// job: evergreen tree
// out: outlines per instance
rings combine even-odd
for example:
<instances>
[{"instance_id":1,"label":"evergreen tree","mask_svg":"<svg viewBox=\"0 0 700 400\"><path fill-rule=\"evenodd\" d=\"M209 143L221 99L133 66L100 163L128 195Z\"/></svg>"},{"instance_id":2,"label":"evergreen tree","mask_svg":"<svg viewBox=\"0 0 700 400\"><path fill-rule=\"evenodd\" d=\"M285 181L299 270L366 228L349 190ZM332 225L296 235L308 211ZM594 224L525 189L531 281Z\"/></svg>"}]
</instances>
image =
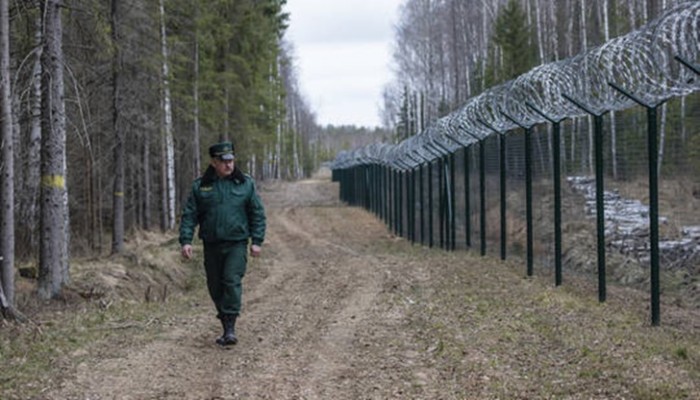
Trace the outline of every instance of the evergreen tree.
<instances>
[{"instance_id":1,"label":"evergreen tree","mask_svg":"<svg viewBox=\"0 0 700 400\"><path fill-rule=\"evenodd\" d=\"M495 21L493 37L493 43L500 49L501 61L492 60L497 82L491 82L495 84L510 80L532 69L537 64L537 50L532 29L527 24L527 16L517 0L509 0L507 6L500 11Z\"/></svg>"}]
</instances>

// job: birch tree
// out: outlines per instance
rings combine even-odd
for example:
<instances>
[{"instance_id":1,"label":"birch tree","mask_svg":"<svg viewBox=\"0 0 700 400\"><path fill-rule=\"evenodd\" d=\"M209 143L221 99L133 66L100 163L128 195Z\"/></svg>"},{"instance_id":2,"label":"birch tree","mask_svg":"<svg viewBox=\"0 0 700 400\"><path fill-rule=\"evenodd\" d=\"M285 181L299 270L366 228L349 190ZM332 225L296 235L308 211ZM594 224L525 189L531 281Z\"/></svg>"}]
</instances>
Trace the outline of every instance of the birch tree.
<instances>
[{"instance_id":1,"label":"birch tree","mask_svg":"<svg viewBox=\"0 0 700 400\"><path fill-rule=\"evenodd\" d=\"M618 179L617 152L617 141L616 118L616 114L613 109L610 113L610 126L611 148L612 170L614 179ZM602 5L601 3L603 20L604 41L606 42L610 40L610 32L609 9L609 4L608 0L602 0Z\"/></svg>"},{"instance_id":2,"label":"birch tree","mask_svg":"<svg viewBox=\"0 0 700 400\"><path fill-rule=\"evenodd\" d=\"M16 182L16 200L19 196L18 205L18 215L23 224L18 232L27 247L25 254L37 254L39 234L35 228L38 224L41 165L33 160L19 157L18 165L21 182ZM42 68L41 64L42 44L42 20L40 12L36 12L32 16L34 35L32 52L30 56L32 67L29 84L29 101L28 108L29 114L28 118L29 126L26 147L26 154L40 155L41 143L41 106L42 88L41 84ZM40 9L40 0L34 0L36 10ZM15 153L20 153L22 149L15 149Z\"/></svg>"},{"instance_id":3,"label":"birch tree","mask_svg":"<svg viewBox=\"0 0 700 400\"><path fill-rule=\"evenodd\" d=\"M66 124L64 82L64 58L62 46L62 38L63 32L60 0L46 0L42 5L44 36L44 47L42 55L42 65L44 72L42 78L42 110L41 195L41 235L38 292L40 297L46 299L55 297L61 293L62 288L69 280L69 255L68 251L69 233L69 216L67 200L66 175Z\"/></svg>"},{"instance_id":4,"label":"birch tree","mask_svg":"<svg viewBox=\"0 0 700 400\"><path fill-rule=\"evenodd\" d=\"M111 19L112 39L114 47L112 66L112 129L115 140L115 144L113 152L114 160L114 178L112 198L113 202L112 209L113 220L112 231L112 246L111 250L112 254L119 254L123 252L124 236L124 140L125 133L120 120L122 82L121 73L122 65L119 30L119 13L118 6L119 0L111 0Z\"/></svg>"},{"instance_id":5,"label":"birch tree","mask_svg":"<svg viewBox=\"0 0 700 400\"><path fill-rule=\"evenodd\" d=\"M193 145L194 143L193 150L193 169L195 176L201 171L201 164L200 145L201 141L200 124L200 103L199 99L200 61L199 43L200 39L199 30L197 25L195 22L194 43L193 56L194 60L193 64L194 74L192 94L193 96ZM199 19L199 6L196 1L194 5L195 11L195 20Z\"/></svg>"},{"instance_id":6,"label":"birch tree","mask_svg":"<svg viewBox=\"0 0 700 400\"><path fill-rule=\"evenodd\" d=\"M14 306L14 209L14 190L13 186L14 176L13 143L13 132L12 97L9 62L10 55L9 46L9 0L0 0L0 178L0 238L0 308L3 313Z\"/></svg>"},{"instance_id":7,"label":"birch tree","mask_svg":"<svg viewBox=\"0 0 700 400\"><path fill-rule=\"evenodd\" d=\"M161 49L162 61L162 84L164 127L164 151L165 185L166 207L163 211L164 213L165 229L173 229L175 224L175 165L174 152L173 123L169 77L168 52L168 48L166 32L164 0L160 0Z\"/></svg>"}]
</instances>

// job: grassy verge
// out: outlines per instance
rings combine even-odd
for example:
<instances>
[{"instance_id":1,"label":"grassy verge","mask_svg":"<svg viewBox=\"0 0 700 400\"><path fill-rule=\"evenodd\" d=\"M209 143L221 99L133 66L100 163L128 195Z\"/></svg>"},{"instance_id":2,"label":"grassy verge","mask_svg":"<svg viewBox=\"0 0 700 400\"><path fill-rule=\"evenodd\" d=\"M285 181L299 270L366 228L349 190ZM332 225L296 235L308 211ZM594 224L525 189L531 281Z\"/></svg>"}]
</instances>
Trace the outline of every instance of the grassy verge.
<instances>
[{"instance_id":1,"label":"grassy verge","mask_svg":"<svg viewBox=\"0 0 700 400\"><path fill-rule=\"evenodd\" d=\"M626 289L611 288L611 299L605 304L598 303L594 293L578 289L578 282L570 280L564 287L556 288L542 278L524 278L519 274L520 267L487 258L478 258L468 253L456 252L414 262L429 262L430 279L412 284L408 295L415 303L410 312L413 327L426 352L431 353L446 385L456 398L588 398L683 399L700 397L700 332L696 328L698 314L691 310L664 310L676 314L660 327L650 327L643 305L646 301L642 293ZM673 322L680 314L695 321Z\"/></svg>"},{"instance_id":2,"label":"grassy verge","mask_svg":"<svg viewBox=\"0 0 700 400\"><path fill-rule=\"evenodd\" d=\"M0 399L25 399L40 396L43 390L61 384L60 379L74 375L77 366L87 359L117 357L126 349L141 346L157 338L170 323L171 318L190 306L192 293L204 290L198 259L184 265L173 258L173 243L167 241L148 245L138 251L140 261L134 261L134 257L114 258L84 262L76 261L73 265L75 273L72 279L80 285L67 288L68 295L64 299L40 304L35 300L28 315L30 321L26 323L4 322L0 330ZM112 287L105 288L108 281ZM33 296L31 292L23 296ZM96 293L100 296L87 296Z\"/></svg>"}]
</instances>

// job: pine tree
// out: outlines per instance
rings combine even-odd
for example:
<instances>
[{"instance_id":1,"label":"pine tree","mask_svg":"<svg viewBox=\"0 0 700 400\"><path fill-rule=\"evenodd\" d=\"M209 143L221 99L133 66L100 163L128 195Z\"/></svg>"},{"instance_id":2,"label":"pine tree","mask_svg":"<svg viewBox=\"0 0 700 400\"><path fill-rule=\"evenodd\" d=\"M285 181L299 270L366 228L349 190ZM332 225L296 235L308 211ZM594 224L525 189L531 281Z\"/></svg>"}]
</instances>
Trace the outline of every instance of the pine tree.
<instances>
[{"instance_id":1,"label":"pine tree","mask_svg":"<svg viewBox=\"0 0 700 400\"><path fill-rule=\"evenodd\" d=\"M496 19L494 28L493 41L501 50L502 54L502 60L499 77L501 82L513 79L531 69L536 65L537 55L537 50L534 44L532 29L527 24L527 16L517 0L510 0L505 8L502 9Z\"/></svg>"}]
</instances>

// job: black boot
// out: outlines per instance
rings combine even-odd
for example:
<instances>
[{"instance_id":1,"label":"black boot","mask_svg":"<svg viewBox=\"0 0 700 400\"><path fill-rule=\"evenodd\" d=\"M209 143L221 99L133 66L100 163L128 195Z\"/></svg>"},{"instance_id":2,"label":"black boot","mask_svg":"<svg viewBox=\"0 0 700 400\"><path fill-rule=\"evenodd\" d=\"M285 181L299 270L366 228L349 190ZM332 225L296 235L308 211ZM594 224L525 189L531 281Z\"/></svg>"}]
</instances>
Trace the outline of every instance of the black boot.
<instances>
[{"instance_id":1,"label":"black boot","mask_svg":"<svg viewBox=\"0 0 700 400\"><path fill-rule=\"evenodd\" d=\"M222 346L233 345L237 344L237 339L235 335L235 324L237 316L235 315L222 315L221 319L224 332L222 336L216 340L216 343Z\"/></svg>"}]
</instances>

